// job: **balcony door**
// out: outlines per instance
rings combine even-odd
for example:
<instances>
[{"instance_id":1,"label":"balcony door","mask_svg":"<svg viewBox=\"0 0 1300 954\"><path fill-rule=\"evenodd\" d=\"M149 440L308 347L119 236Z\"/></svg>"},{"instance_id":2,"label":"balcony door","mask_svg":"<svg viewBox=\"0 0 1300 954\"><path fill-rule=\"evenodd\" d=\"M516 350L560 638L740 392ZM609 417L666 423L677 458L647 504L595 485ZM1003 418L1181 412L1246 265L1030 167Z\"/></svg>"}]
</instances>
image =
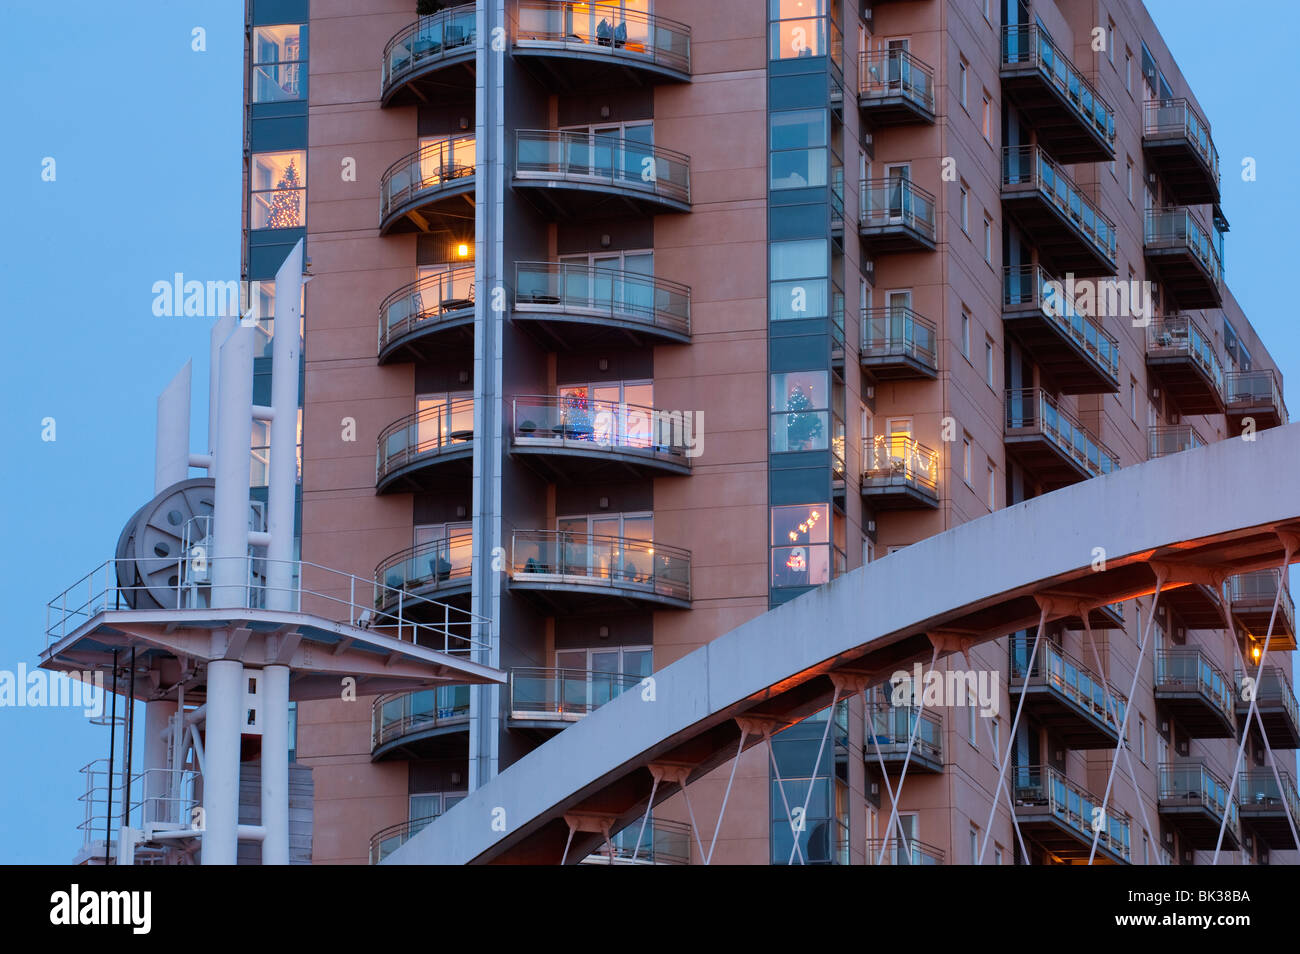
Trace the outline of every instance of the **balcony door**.
<instances>
[{"instance_id":1,"label":"balcony door","mask_svg":"<svg viewBox=\"0 0 1300 954\"><path fill-rule=\"evenodd\" d=\"M652 672L652 648L643 647L609 647L597 649L562 650L556 651L556 668L564 672L562 693L566 711L590 711L608 702Z\"/></svg>"},{"instance_id":2,"label":"balcony door","mask_svg":"<svg viewBox=\"0 0 1300 954\"><path fill-rule=\"evenodd\" d=\"M472 523L467 521L419 525L414 528L414 545L417 550L413 572L415 578L428 578L440 583L456 576L468 574L472 555Z\"/></svg>"},{"instance_id":3,"label":"balcony door","mask_svg":"<svg viewBox=\"0 0 1300 954\"><path fill-rule=\"evenodd\" d=\"M888 181L888 199L889 219L890 223L901 223L911 215L911 194L907 185L911 180L910 164L894 164L886 166L886 177Z\"/></svg>"},{"instance_id":4,"label":"balcony door","mask_svg":"<svg viewBox=\"0 0 1300 954\"><path fill-rule=\"evenodd\" d=\"M653 446L653 423L649 412L653 407L653 382L643 381L568 385L559 387L560 404L565 416L566 436L590 439L607 446L645 448Z\"/></svg>"},{"instance_id":5,"label":"balcony door","mask_svg":"<svg viewBox=\"0 0 1300 954\"><path fill-rule=\"evenodd\" d=\"M909 51L910 43L909 38L898 38L885 41L885 48L887 52L888 88L891 92L900 92L908 90L911 86L910 63L906 55Z\"/></svg>"},{"instance_id":6,"label":"balcony door","mask_svg":"<svg viewBox=\"0 0 1300 954\"><path fill-rule=\"evenodd\" d=\"M620 252L582 254L561 256L560 261L564 268L564 291L566 303L574 307L585 307L612 314L654 315L653 251L618 251Z\"/></svg>"},{"instance_id":7,"label":"balcony door","mask_svg":"<svg viewBox=\"0 0 1300 954\"><path fill-rule=\"evenodd\" d=\"M566 173L570 175L587 175L602 179L610 179L626 184L639 184L645 181L642 175L647 157L653 157L653 124L647 122L643 123L567 127L563 130L567 140Z\"/></svg>"},{"instance_id":8,"label":"balcony door","mask_svg":"<svg viewBox=\"0 0 1300 954\"><path fill-rule=\"evenodd\" d=\"M457 391L417 395L417 421L414 453L420 454L438 449L453 443L462 443L473 439L473 391Z\"/></svg>"},{"instance_id":9,"label":"balcony door","mask_svg":"<svg viewBox=\"0 0 1300 954\"><path fill-rule=\"evenodd\" d=\"M912 290L892 291L886 293L886 307L888 315L888 324L886 330L886 347L888 353L893 354L900 351L908 354L912 353L915 345L914 336L914 326L907 320L912 308Z\"/></svg>"},{"instance_id":10,"label":"balcony door","mask_svg":"<svg viewBox=\"0 0 1300 954\"><path fill-rule=\"evenodd\" d=\"M648 513L638 514L608 514L562 517L557 522L557 528L562 534L562 554L564 574L582 576L624 584L653 582L653 515Z\"/></svg>"}]
</instances>

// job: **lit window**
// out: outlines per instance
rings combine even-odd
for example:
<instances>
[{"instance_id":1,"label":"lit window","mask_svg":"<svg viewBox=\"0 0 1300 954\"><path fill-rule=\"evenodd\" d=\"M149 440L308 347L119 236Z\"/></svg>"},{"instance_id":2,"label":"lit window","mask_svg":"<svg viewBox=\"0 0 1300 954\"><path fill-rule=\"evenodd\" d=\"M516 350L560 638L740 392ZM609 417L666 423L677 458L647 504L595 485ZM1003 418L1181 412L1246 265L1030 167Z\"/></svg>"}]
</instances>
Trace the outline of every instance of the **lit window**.
<instances>
[{"instance_id":1,"label":"lit window","mask_svg":"<svg viewBox=\"0 0 1300 954\"><path fill-rule=\"evenodd\" d=\"M827 503L773 507L771 511L771 584L774 588L816 585L828 582L830 578L830 513Z\"/></svg>"},{"instance_id":2,"label":"lit window","mask_svg":"<svg viewBox=\"0 0 1300 954\"><path fill-rule=\"evenodd\" d=\"M255 26L252 38L252 54L253 70L252 103L293 101L303 99L308 29L307 25Z\"/></svg>"},{"instance_id":3,"label":"lit window","mask_svg":"<svg viewBox=\"0 0 1300 954\"><path fill-rule=\"evenodd\" d=\"M776 453L798 451L825 450L828 446L828 374L824 369L811 371L776 373L771 376L771 450Z\"/></svg>"},{"instance_id":4,"label":"lit window","mask_svg":"<svg viewBox=\"0 0 1300 954\"><path fill-rule=\"evenodd\" d=\"M302 227L305 223L306 199L306 163L305 150L253 154L251 158L250 173L250 185L251 229L273 229Z\"/></svg>"},{"instance_id":5,"label":"lit window","mask_svg":"<svg viewBox=\"0 0 1300 954\"><path fill-rule=\"evenodd\" d=\"M771 36L770 58L774 60L823 56L827 50L827 0L770 0ZM836 29L832 23L829 29Z\"/></svg>"}]
</instances>

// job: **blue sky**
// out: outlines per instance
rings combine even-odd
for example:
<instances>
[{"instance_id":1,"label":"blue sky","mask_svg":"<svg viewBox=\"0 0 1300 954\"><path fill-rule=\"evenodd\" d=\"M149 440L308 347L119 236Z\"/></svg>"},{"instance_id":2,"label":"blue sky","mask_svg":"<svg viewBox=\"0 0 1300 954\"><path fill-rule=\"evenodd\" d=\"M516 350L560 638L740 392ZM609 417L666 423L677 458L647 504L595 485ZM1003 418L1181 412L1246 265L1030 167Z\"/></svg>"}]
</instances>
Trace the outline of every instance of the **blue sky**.
<instances>
[{"instance_id":1,"label":"blue sky","mask_svg":"<svg viewBox=\"0 0 1300 954\"><path fill-rule=\"evenodd\" d=\"M6 228L0 231L0 259L4 264L8 342L0 357L0 438L6 451L0 477L6 556L0 595L15 615L0 635L0 671L33 664L43 644L45 602L110 556L125 520L151 495L155 397L187 359L195 359L194 446L206 435L208 319L153 317L151 285L178 272L203 282L239 278L242 0L137 0L124 4L6 0L0 9L0 49L6 69L5 142L0 158ZM1148 0L1149 7L1206 111L1224 167L1223 204L1232 227L1227 246L1228 281L1285 373L1300 374L1300 342L1281 276L1294 271L1292 225L1300 220L1300 192L1292 166L1300 143L1281 91L1294 89L1293 38L1300 33L1300 5L1253 2L1250 16L1225 17L1219 0ZM89 726L77 710L0 709L0 863L65 863L80 844L80 766L106 754L106 730ZM1238 176L1243 155L1258 160L1258 181L1244 184ZM1248 51L1250 69L1226 72L1227 51ZM55 418L56 441L41 441L42 419ZM56 181L41 181L44 157L55 159ZM192 50L193 28L206 30L206 51Z\"/></svg>"}]
</instances>

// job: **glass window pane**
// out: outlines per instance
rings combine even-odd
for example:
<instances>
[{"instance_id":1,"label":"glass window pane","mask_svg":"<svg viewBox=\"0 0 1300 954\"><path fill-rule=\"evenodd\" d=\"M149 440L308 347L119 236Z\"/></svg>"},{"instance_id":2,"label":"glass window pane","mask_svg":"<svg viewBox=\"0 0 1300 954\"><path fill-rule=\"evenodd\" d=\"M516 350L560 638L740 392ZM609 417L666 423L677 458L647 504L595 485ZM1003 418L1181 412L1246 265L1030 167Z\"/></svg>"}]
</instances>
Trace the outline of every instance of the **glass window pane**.
<instances>
[{"instance_id":1,"label":"glass window pane","mask_svg":"<svg viewBox=\"0 0 1300 954\"><path fill-rule=\"evenodd\" d=\"M772 243L770 253L771 279L775 281L799 278L827 276L829 269L826 239L814 239Z\"/></svg>"}]
</instances>

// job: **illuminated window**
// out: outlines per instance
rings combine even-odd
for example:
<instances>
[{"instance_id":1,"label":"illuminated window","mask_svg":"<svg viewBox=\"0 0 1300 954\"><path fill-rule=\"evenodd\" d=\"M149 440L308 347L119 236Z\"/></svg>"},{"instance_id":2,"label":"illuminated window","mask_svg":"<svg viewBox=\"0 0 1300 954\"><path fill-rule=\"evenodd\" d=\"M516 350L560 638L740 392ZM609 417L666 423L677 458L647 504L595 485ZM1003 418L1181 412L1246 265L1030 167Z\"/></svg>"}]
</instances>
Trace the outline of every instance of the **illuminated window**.
<instances>
[{"instance_id":1,"label":"illuminated window","mask_svg":"<svg viewBox=\"0 0 1300 954\"><path fill-rule=\"evenodd\" d=\"M828 0L770 0L771 34L770 58L774 60L823 56L827 54Z\"/></svg>"},{"instance_id":2,"label":"illuminated window","mask_svg":"<svg viewBox=\"0 0 1300 954\"><path fill-rule=\"evenodd\" d=\"M558 388L560 404L556 422L567 440L590 440L605 446L648 448L654 445L653 420L653 383L648 381L564 385Z\"/></svg>"},{"instance_id":3,"label":"illuminated window","mask_svg":"<svg viewBox=\"0 0 1300 954\"><path fill-rule=\"evenodd\" d=\"M772 546L771 571L771 584L774 588L819 585L830 581L830 512L827 503L773 507L771 512Z\"/></svg>"},{"instance_id":4,"label":"illuminated window","mask_svg":"<svg viewBox=\"0 0 1300 954\"><path fill-rule=\"evenodd\" d=\"M306 201L306 156L304 150L254 154L251 158L250 184L251 229L297 228L305 225Z\"/></svg>"},{"instance_id":5,"label":"illuminated window","mask_svg":"<svg viewBox=\"0 0 1300 954\"><path fill-rule=\"evenodd\" d=\"M252 103L293 101L303 99L305 94L306 60L308 29L307 25L255 26L252 37L252 58L253 66Z\"/></svg>"},{"instance_id":6,"label":"illuminated window","mask_svg":"<svg viewBox=\"0 0 1300 954\"><path fill-rule=\"evenodd\" d=\"M797 372L776 373L771 376L771 449L773 453L821 450L828 449L829 419L828 371L822 370Z\"/></svg>"}]
</instances>

